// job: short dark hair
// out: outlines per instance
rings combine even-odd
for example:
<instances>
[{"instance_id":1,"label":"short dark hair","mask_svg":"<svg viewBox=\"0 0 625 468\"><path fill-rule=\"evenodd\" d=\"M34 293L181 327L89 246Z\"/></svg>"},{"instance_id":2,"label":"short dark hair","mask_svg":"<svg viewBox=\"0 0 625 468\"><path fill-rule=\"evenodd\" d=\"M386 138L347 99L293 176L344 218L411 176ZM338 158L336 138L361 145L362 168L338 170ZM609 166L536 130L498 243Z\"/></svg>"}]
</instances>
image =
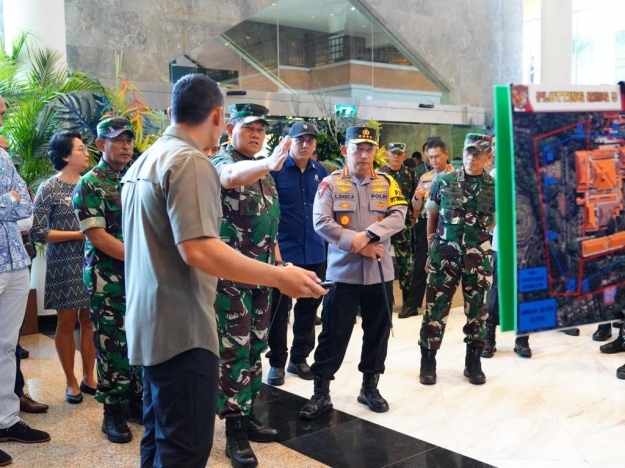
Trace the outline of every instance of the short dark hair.
<instances>
[{"instance_id":1,"label":"short dark hair","mask_svg":"<svg viewBox=\"0 0 625 468\"><path fill-rule=\"evenodd\" d=\"M201 125L216 108L224 105L224 96L218 84L208 76L200 74L188 74L179 79L173 87L171 104L172 110L172 119L174 123L180 123L189 125L194 127Z\"/></svg>"},{"instance_id":2,"label":"short dark hair","mask_svg":"<svg viewBox=\"0 0 625 468\"><path fill-rule=\"evenodd\" d=\"M422 160L422 153L418 151L416 151L412 153L411 158L413 159Z\"/></svg>"},{"instance_id":3,"label":"short dark hair","mask_svg":"<svg viewBox=\"0 0 625 468\"><path fill-rule=\"evenodd\" d=\"M427 150L438 148L440 148L443 153L447 151L445 143L442 140L438 139L434 139L427 142Z\"/></svg>"},{"instance_id":4,"label":"short dark hair","mask_svg":"<svg viewBox=\"0 0 625 468\"><path fill-rule=\"evenodd\" d=\"M63 159L70 156L73 150L73 142L75 138L81 139L80 133L73 131L60 131L53 135L49 143L49 148L48 155L55 170L59 171L63 169L68 163Z\"/></svg>"},{"instance_id":5,"label":"short dark hair","mask_svg":"<svg viewBox=\"0 0 625 468\"><path fill-rule=\"evenodd\" d=\"M422 148L422 152L424 153L426 152L429 141L427 141L423 144Z\"/></svg>"}]
</instances>

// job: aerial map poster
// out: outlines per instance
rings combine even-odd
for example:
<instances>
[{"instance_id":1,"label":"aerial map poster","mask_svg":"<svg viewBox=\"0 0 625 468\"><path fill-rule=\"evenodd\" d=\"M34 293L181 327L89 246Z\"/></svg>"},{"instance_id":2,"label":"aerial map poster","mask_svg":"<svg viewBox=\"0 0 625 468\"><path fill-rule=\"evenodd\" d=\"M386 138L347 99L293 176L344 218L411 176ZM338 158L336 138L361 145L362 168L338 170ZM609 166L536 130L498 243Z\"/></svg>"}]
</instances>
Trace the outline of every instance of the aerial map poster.
<instances>
[{"instance_id":1,"label":"aerial map poster","mask_svg":"<svg viewBox=\"0 0 625 468\"><path fill-rule=\"evenodd\" d=\"M514 330L519 334L569 327L621 318L621 311L625 309L625 186L625 117L623 93L619 86L508 85L495 87L495 120L497 139L496 211L499 234L498 263L501 323L502 330Z\"/></svg>"}]
</instances>

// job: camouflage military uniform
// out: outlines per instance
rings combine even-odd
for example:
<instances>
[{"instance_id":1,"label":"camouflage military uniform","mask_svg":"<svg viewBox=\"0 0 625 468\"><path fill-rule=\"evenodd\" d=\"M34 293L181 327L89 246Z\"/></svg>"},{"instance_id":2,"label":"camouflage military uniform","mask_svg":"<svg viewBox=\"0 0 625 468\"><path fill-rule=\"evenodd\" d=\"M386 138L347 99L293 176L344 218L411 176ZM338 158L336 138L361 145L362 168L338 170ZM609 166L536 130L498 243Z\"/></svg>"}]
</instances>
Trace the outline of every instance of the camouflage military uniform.
<instances>
[{"instance_id":1,"label":"camouflage military uniform","mask_svg":"<svg viewBox=\"0 0 625 468\"><path fill-rule=\"evenodd\" d=\"M413 215L412 210L408 209L406 216L406 223L404 229L393 235L391 241L394 250L398 265L398 273L397 277L399 281L401 289L405 296L409 290L411 278L411 267L410 262L412 253L411 244L411 232L413 221ZM378 169L378 171L392 176L401 189L404 196L407 200L410 200L416 188L414 174L402 165L398 170L392 170L389 165L384 165Z\"/></svg>"},{"instance_id":2,"label":"camouflage military uniform","mask_svg":"<svg viewBox=\"0 0 625 468\"><path fill-rule=\"evenodd\" d=\"M486 172L479 176L469 176L462 169L441 174L432 186L426 208L433 211L439 210L437 230L430 247L426 296L427 305L422 325L419 344L423 347L432 350L438 350L441 345L449 312L454 294L461 279L467 320L464 330L466 343L477 348L484 347L484 323L488 315L484 306L484 299L489 287L489 280L492 274L492 256L489 231L494 221L494 179Z\"/></svg>"},{"instance_id":3,"label":"camouflage military uniform","mask_svg":"<svg viewBox=\"0 0 625 468\"><path fill-rule=\"evenodd\" d=\"M130 366L129 361L124 321L126 309L124 271L124 262L111 257L99 250L87 239L85 243L85 251L83 275L86 288L91 298L90 316L94 329L94 340L97 353L97 365L98 387L95 398L101 403L116 404L127 398L139 401L142 397L141 366ZM105 228L107 232L122 242L120 181L124 173L115 171L102 159L98 165L82 177L73 192L73 204L83 232L91 228Z\"/></svg>"},{"instance_id":4,"label":"camouflage military uniform","mask_svg":"<svg viewBox=\"0 0 625 468\"><path fill-rule=\"evenodd\" d=\"M271 290L262 286L241 283L220 279L217 288L216 310L220 343L220 374L217 411L221 419L229 415L246 416L250 414L252 401L259 395L262 378L261 353L266 349L270 322L270 299ZM272 177L268 174L251 184L233 189L222 189L222 201L223 219L220 234L222 241L249 257L268 264L273 264L280 215L277 191ZM229 144L225 151L211 160L220 172L223 165L251 159L237 151Z\"/></svg>"}]
</instances>

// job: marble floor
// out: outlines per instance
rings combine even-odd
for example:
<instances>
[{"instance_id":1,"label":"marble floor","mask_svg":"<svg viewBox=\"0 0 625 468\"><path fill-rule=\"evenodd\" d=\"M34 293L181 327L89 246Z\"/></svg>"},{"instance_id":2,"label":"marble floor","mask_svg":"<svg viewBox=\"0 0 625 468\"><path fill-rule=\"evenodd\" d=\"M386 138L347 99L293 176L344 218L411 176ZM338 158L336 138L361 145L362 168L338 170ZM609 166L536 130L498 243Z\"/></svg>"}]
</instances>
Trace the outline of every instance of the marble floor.
<instances>
[{"instance_id":1,"label":"marble floor","mask_svg":"<svg viewBox=\"0 0 625 468\"><path fill-rule=\"evenodd\" d=\"M362 375L357 371L362 333L356 326L343 366L332 383L331 392L336 411L325 420L311 424L299 422L295 414L312 392L312 383L287 374L285 385L278 388L265 386L258 411L260 419L280 427L283 435L281 443L252 445L263 467L315 467L319 466L372 467L455 467L474 468L490 466L505 468L624 468L622 444L625 439L625 381L616 379L615 370L625 362L625 354L603 355L598 352L599 344L590 339L595 326L582 327L579 338L552 331L534 336L529 339L535 356L525 360L512 353L514 337L507 333L498 335L498 351L493 359L481 361L488 380L484 386L472 386L462 375L465 348L462 339L463 312L461 308L453 308L443 346L438 355L438 384L427 387L418 382L419 354L417 338L422 316L400 320L395 318L394 338L390 340L386 371L380 381L380 390L391 406L389 413L375 414L356 401ZM141 426L131 424L134 440L127 445L110 444L101 431L101 406L88 396L82 405L70 405L64 402L64 382L51 337L39 334L22 337L22 345L30 351L30 358L22 362L28 391L36 400L50 404L48 414L22 416L31 426L51 432L52 441L44 444L1 443L0 448L13 455L15 467L89 467L100 466L137 467ZM230 467L229 461L224 455L225 437L222 423L217 422L213 450L208 467Z\"/></svg>"}]
</instances>

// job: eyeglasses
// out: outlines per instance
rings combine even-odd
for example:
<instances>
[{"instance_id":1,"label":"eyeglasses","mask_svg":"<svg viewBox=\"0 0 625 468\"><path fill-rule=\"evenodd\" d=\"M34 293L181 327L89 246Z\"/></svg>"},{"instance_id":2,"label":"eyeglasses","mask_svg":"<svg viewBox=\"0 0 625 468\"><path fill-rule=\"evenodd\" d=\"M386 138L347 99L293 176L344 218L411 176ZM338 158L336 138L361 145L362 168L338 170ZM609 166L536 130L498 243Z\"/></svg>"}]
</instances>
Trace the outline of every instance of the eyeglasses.
<instances>
[{"instance_id":1,"label":"eyeglasses","mask_svg":"<svg viewBox=\"0 0 625 468\"><path fill-rule=\"evenodd\" d=\"M465 150L463 154L467 157L479 158L486 155L486 152L476 151L471 151Z\"/></svg>"},{"instance_id":2,"label":"eyeglasses","mask_svg":"<svg viewBox=\"0 0 625 468\"><path fill-rule=\"evenodd\" d=\"M84 146L80 146L82 147L75 148L73 149L82 152L84 154L88 154L88 149Z\"/></svg>"}]
</instances>

